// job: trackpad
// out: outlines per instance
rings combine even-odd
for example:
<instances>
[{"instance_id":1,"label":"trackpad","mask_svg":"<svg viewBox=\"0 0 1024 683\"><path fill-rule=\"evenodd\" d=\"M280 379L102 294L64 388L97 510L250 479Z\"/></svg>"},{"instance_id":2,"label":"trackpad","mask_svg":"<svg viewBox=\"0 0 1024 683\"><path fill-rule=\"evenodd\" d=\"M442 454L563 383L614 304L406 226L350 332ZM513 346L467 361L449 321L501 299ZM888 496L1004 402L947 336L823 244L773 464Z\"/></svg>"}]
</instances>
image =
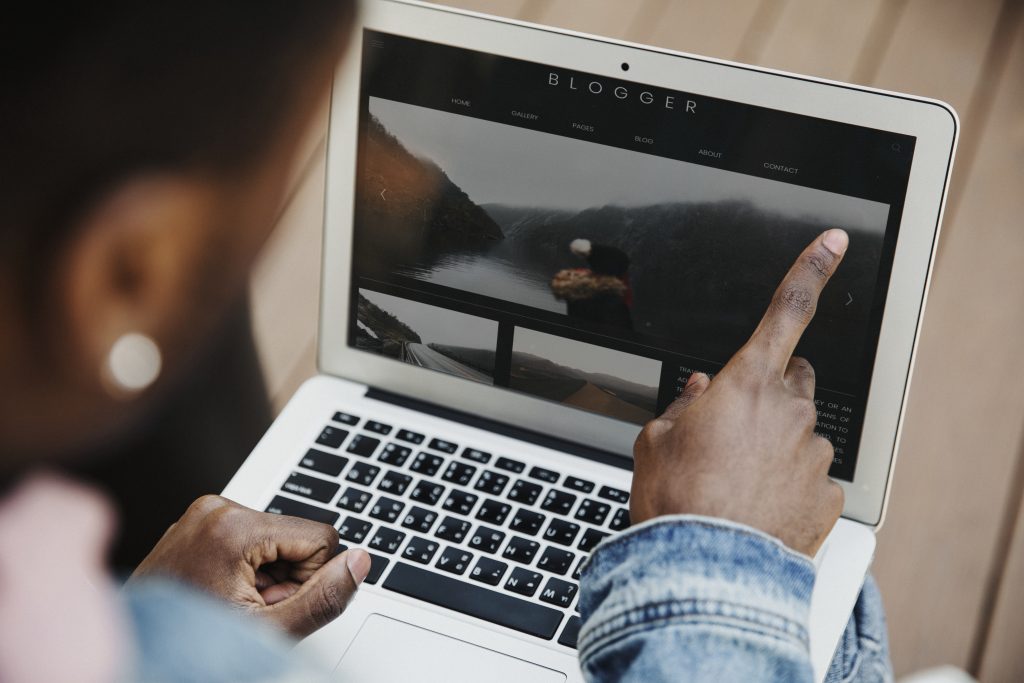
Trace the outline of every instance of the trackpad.
<instances>
[{"instance_id":1,"label":"trackpad","mask_svg":"<svg viewBox=\"0 0 1024 683\"><path fill-rule=\"evenodd\" d=\"M483 679L491 683L520 683L527 681L542 683L564 683L566 676L562 673L462 641L380 615L374 614L368 617L336 669L336 679L364 683L407 683L411 681L426 683L477 683Z\"/></svg>"}]
</instances>

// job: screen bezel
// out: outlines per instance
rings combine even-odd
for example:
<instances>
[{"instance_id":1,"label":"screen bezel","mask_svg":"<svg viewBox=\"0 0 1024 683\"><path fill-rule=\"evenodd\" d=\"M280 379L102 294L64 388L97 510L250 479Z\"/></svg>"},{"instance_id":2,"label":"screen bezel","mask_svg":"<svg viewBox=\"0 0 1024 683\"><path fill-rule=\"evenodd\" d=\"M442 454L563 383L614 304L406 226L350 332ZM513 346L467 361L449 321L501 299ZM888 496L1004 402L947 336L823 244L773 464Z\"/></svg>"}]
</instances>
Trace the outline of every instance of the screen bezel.
<instances>
[{"instance_id":1,"label":"screen bezel","mask_svg":"<svg viewBox=\"0 0 1024 683\"><path fill-rule=\"evenodd\" d=\"M843 516L877 527L882 521L895 456L918 333L959 126L955 112L945 103L656 49L430 5L389 0L365 1L347 58L337 72L332 94L325 189L323 262L318 365L322 372L604 450L629 458L639 427L501 388L476 384L360 351L347 345L352 263L353 216L363 28L614 78L621 77L621 62L630 62L630 80L671 90L683 91L914 136L917 140L871 380L854 481L839 481L847 497Z\"/></svg>"}]
</instances>

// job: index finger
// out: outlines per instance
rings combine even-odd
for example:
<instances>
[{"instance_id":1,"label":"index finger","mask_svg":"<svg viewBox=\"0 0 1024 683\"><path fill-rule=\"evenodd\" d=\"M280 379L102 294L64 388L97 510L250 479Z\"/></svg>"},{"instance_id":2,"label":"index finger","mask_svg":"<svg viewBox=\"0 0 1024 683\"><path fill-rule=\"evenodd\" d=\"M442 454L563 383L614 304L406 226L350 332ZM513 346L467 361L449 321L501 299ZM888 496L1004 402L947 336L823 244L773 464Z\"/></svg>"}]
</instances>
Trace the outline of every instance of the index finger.
<instances>
[{"instance_id":1,"label":"index finger","mask_svg":"<svg viewBox=\"0 0 1024 683\"><path fill-rule=\"evenodd\" d=\"M814 316L820 294L841 261L849 243L848 235L842 229L830 229L820 235L802 252L788 272L775 292L767 311L747 344L765 354L768 366L783 373L804 331Z\"/></svg>"}]
</instances>

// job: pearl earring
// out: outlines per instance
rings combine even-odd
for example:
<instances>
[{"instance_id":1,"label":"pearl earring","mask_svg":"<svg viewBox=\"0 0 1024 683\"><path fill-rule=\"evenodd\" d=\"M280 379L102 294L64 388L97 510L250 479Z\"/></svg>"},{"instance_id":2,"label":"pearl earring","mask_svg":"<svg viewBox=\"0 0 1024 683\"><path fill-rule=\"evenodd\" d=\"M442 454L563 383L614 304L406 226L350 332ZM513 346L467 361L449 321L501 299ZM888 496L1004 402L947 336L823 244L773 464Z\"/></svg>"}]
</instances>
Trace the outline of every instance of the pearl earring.
<instances>
[{"instance_id":1,"label":"pearl earring","mask_svg":"<svg viewBox=\"0 0 1024 683\"><path fill-rule=\"evenodd\" d=\"M121 396L135 394L149 387L160 374L162 362L161 352L155 342L148 336L134 332L123 334L113 345L107 357L104 372L109 385Z\"/></svg>"}]
</instances>

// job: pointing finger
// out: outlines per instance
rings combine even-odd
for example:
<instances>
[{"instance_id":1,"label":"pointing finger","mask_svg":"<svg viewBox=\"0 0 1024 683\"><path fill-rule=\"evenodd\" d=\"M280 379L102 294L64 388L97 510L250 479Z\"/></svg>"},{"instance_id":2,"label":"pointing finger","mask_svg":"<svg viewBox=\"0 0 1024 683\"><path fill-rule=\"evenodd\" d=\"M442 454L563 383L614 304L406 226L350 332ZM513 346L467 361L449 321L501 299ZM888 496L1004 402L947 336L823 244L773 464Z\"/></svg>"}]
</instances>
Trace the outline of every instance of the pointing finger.
<instances>
[{"instance_id":1,"label":"pointing finger","mask_svg":"<svg viewBox=\"0 0 1024 683\"><path fill-rule=\"evenodd\" d=\"M778 287L765 314L748 343L748 348L765 354L766 366L782 375L804 331L814 316L820 294L841 261L847 249L849 239L844 230L831 229L816 238L799 256Z\"/></svg>"}]
</instances>

